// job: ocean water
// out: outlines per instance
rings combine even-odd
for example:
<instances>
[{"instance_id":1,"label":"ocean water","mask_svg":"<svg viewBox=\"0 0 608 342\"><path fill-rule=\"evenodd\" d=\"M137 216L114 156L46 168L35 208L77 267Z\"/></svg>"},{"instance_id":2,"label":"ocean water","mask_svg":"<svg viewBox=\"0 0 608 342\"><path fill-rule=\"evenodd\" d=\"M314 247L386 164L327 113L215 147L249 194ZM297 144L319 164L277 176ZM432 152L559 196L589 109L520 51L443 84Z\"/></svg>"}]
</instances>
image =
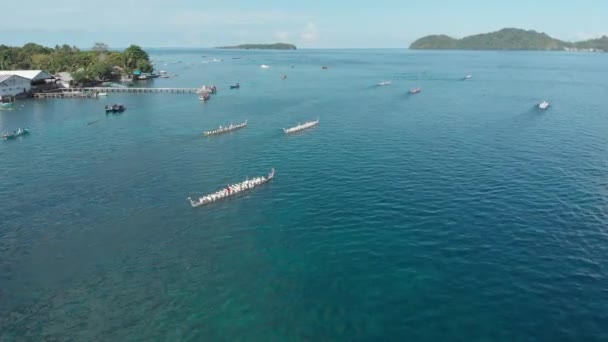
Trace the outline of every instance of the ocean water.
<instances>
[{"instance_id":1,"label":"ocean water","mask_svg":"<svg viewBox=\"0 0 608 342\"><path fill-rule=\"evenodd\" d=\"M192 94L112 94L106 99L21 101L14 111L0 111L0 132L28 126L32 134L0 145L0 341L12 341L607 341L608 335L608 61L605 54L518 52L425 52L401 50L316 50L278 51L153 50L156 69L179 75L144 84L156 87L194 87L215 83L220 92L204 105ZM228 183L267 173L274 166L277 175L272 182L245 194L193 210L185 198L212 192ZM201 131L248 119L249 127L230 134L204 139ZM280 129L319 117L320 126L286 137ZM123 115L104 115L104 104L122 102L129 108ZM553 106L540 113L533 106L546 98ZM420 86L423 93L408 96L407 89ZM390 87L373 86L383 80L393 80ZM238 81L242 89L227 89Z\"/></svg>"}]
</instances>

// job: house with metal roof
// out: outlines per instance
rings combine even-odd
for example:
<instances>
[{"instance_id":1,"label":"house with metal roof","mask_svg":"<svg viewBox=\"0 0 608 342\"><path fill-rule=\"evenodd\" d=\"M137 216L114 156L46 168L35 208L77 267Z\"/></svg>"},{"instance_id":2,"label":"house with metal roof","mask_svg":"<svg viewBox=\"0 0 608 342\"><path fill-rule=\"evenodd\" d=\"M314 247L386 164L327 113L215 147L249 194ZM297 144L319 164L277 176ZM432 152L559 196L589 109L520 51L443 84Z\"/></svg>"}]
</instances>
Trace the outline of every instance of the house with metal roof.
<instances>
[{"instance_id":1,"label":"house with metal roof","mask_svg":"<svg viewBox=\"0 0 608 342\"><path fill-rule=\"evenodd\" d=\"M15 75L0 75L0 97L5 97L3 96L11 97L22 94L28 93L31 89L31 80L27 78L21 76Z\"/></svg>"},{"instance_id":2,"label":"house with metal roof","mask_svg":"<svg viewBox=\"0 0 608 342\"><path fill-rule=\"evenodd\" d=\"M42 70L0 70L0 76L5 75L16 75L30 80L30 84L39 84L43 83L48 79L53 79L53 76L46 72Z\"/></svg>"}]
</instances>

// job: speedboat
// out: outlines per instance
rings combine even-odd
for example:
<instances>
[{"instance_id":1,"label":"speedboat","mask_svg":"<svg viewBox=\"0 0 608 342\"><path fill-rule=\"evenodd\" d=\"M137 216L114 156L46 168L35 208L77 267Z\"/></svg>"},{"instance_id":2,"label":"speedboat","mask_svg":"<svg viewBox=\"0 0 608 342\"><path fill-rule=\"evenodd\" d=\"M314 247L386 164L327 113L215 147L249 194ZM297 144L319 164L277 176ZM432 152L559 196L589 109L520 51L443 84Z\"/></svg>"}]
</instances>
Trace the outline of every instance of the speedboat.
<instances>
[{"instance_id":1,"label":"speedboat","mask_svg":"<svg viewBox=\"0 0 608 342\"><path fill-rule=\"evenodd\" d=\"M377 86L384 86L391 85L392 82L390 81L384 81L379 83L378 82Z\"/></svg>"},{"instance_id":2,"label":"speedboat","mask_svg":"<svg viewBox=\"0 0 608 342\"><path fill-rule=\"evenodd\" d=\"M270 66L263 64L260 66L260 68L265 69L271 68L270 67Z\"/></svg>"},{"instance_id":3,"label":"speedboat","mask_svg":"<svg viewBox=\"0 0 608 342\"><path fill-rule=\"evenodd\" d=\"M238 89L240 88L240 84L238 83L234 84L236 85L232 85L231 84L230 89Z\"/></svg>"},{"instance_id":4,"label":"speedboat","mask_svg":"<svg viewBox=\"0 0 608 342\"><path fill-rule=\"evenodd\" d=\"M421 92L421 88L414 88L409 90L409 94L417 94Z\"/></svg>"},{"instance_id":5,"label":"speedboat","mask_svg":"<svg viewBox=\"0 0 608 342\"><path fill-rule=\"evenodd\" d=\"M17 138L17 137L29 134L29 130L24 128L19 128L19 129L12 132L9 132L3 133L2 138L6 140L13 139Z\"/></svg>"},{"instance_id":6,"label":"speedboat","mask_svg":"<svg viewBox=\"0 0 608 342\"><path fill-rule=\"evenodd\" d=\"M546 101L542 101L539 105L538 103L538 108L542 110L546 110L551 105Z\"/></svg>"}]
</instances>

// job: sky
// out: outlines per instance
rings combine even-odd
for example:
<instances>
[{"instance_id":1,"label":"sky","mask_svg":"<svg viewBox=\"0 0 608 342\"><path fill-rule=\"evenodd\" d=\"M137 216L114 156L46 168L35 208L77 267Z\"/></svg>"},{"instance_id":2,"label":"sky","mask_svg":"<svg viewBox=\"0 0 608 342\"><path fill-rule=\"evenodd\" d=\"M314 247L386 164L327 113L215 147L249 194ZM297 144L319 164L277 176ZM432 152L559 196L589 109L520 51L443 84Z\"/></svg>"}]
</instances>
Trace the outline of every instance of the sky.
<instances>
[{"instance_id":1,"label":"sky","mask_svg":"<svg viewBox=\"0 0 608 342\"><path fill-rule=\"evenodd\" d=\"M508 27L538 30L563 40L582 40L608 35L608 0L415 0L304 0L265 0L261 1L229 0L112 0L94 1L72 0L27 0L27 6L0 17L0 44L19 45L31 42L49 46L65 43L83 48L91 47L96 42L105 42L112 48L121 48L135 43L145 48L162 47L210 47L246 43L286 42L295 44L300 48L405 48L416 39L429 34L446 34L458 38L472 34L489 32Z\"/></svg>"}]
</instances>

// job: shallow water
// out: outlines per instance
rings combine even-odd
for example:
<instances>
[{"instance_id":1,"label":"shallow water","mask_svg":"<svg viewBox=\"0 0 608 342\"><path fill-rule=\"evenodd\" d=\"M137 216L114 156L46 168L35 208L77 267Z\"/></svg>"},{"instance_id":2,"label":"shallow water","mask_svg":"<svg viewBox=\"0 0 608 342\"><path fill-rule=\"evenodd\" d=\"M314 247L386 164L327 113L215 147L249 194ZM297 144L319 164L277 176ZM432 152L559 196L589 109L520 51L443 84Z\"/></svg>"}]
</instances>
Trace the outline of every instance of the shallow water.
<instances>
[{"instance_id":1,"label":"shallow water","mask_svg":"<svg viewBox=\"0 0 608 342\"><path fill-rule=\"evenodd\" d=\"M289 51L154 50L150 54L160 68L178 76L146 84L157 87L199 87L203 84L216 84L220 92L204 105L192 94L112 94L106 99L24 101L13 111L0 111L0 132L28 126L31 135L0 144L0 340L206 340L367 340L460 341L608 340L608 153L607 118L608 62L605 54L514 52L422 52L402 50L311 50ZM275 180L245 194L201 208L192 209L185 197L210 193L227 184L263 174L276 167ZM248 119L248 127L222 136L202 137L202 131ZM280 129L319 117L319 126L287 137ZM122 102L128 110L121 115L104 115L104 104ZM546 98L553 106L539 113L533 106ZM407 95L408 88L422 87L420 95ZM392 86L376 87L375 83L392 79ZM241 89L228 90L237 81Z\"/></svg>"}]
</instances>

